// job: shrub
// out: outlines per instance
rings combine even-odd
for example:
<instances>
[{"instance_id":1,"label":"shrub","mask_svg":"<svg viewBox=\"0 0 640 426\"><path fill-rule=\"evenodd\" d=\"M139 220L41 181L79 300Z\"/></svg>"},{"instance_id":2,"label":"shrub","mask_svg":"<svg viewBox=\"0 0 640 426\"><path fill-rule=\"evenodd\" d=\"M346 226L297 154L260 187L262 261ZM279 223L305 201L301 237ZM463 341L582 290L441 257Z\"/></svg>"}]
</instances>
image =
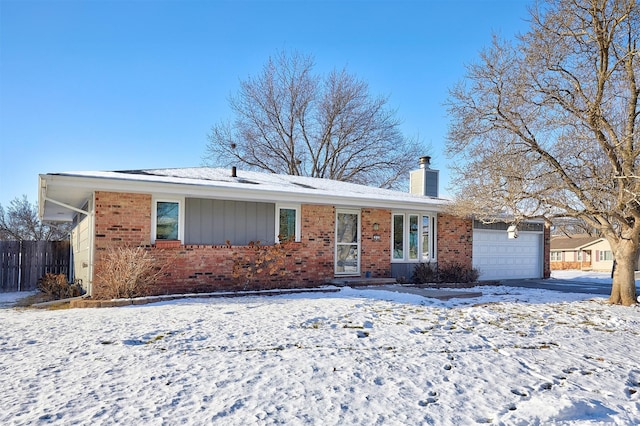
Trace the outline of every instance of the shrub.
<instances>
[{"instance_id":1,"label":"shrub","mask_svg":"<svg viewBox=\"0 0 640 426\"><path fill-rule=\"evenodd\" d=\"M288 250L288 242L281 243L277 243L273 245L261 245L259 241L255 242L251 241L248 245L249 249L249 253L243 255L236 252L231 253L236 259L233 266L233 277L236 282L242 284L245 289L253 282L254 284L265 280L270 277L279 276L284 277L287 273L285 266L285 261ZM226 246L231 247L228 241Z\"/></svg>"},{"instance_id":2,"label":"shrub","mask_svg":"<svg viewBox=\"0 0 640 426\"><path fill-rule=\"evenodd\" d=\"M412 283L430 283L438 281L437 270L433 264L427 262L425 263L420 263L416 265L413 271L412 278Z\"/></svg>"},{"instance_id":3,"label":"shrub","mask_svg":"<svg viewBox=\"0 0 640 426\"><path fill-rule=\"evenodd\" d=\"M476 282L479 277L479 271L475 268L469 268L457 263L440 264L435 267L430 263L419 263L414 269L412 279L413 283L465 283Z\"/></svg>"},{"instance_id":4,"label":"shrub","mask_svg":"<svg viewBox=\"0 0 640 426\"><path fill-rule=\"evenodd\" d=\"M438 273L439 282L448 283L468 283L477 281L480 272L475 268L469 268L457 263L451 263L449 264L439 266Z\"/></svg>"},{"instance_id":5,"label":"shrub","mask_svg":"<svg viewBox=\"0 0 640 426\"><path fill-rule=\"evenodd\" d=\"M44 293L56 299L63 299L80 296L83 292L82 287L77 283L70 284L65 274L59 274L47 273L37 281L37 288Z\"/></svg>"},{"instance_id":6,"label":"shrub","mask_svg":"<svg viewBox=\"0 0 640 426\"><path fill-rule=\"evenodd\" d=\"M163 274L168 264L163 264L161 268L147 250L141 247L112 247L107 250L102 260L102 264L97 277L101 284L100 290L96 297L104 299L126 298L139 297L148 295L153 285Z\"/></svg>"}]
</instances>

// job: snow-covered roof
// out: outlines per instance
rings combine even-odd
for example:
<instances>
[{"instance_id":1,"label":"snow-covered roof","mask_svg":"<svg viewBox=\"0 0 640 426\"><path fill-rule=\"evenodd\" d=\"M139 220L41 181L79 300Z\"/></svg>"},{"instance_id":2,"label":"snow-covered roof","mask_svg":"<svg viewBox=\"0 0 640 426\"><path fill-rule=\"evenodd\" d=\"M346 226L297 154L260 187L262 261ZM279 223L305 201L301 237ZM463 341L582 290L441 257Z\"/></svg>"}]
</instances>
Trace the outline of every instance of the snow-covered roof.
<instances>
[{"instance_id":1,"label":"snow-covered roof","mask_svg":"<svg viewBox=\"0 0 640 426\"><path fill-rule=\"evenodd\" d=\"M585 234L573 234L575 235L561 236L555 236L551 238L550 245L550 249L553 251L571 251L583 249L605 239L600 237L595 237Z\"/></svg>"},{"instance_id":2,"label":"snow-covered roof","mask_svg":"<svg viewBox=\"0 0 640 426\"><path fill-rule=\"evenodd\" d=\"M240 200L279 202L290 202L378 208L391 208L440 210L448 201L443 199L404 192L327 179L238 170L233 177L230 169L200 167L182 168L112 171L84 171L57 173L41 175L41 205L44 198L49 198L80 209L88 196L94 190L151 193L190 197L217 198ZM50 217L53 210L58 210L54 216L60 219L61 213L60 204L49 203L40 209L44 219L55 220Z\"/></svg>"}]
</instances>

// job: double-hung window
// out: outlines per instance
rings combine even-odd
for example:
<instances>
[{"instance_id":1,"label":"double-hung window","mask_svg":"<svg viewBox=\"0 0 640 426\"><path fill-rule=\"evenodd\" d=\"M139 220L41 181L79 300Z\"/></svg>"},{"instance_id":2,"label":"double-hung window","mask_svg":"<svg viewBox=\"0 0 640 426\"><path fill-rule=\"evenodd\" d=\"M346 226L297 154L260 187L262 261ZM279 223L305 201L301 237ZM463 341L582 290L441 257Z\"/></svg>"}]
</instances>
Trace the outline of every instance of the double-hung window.
<instances>
[{"instance_id":1,"label":"double-hung window","mask_svg":"<svg viewBox=\"0 0 640 426\"><path fill-rule=\"evenodd\" d=\"M392 221L392 261L427 262L435 260L434 242L435 234L434 232L436 220L434 214L420 213L394 213Z\"/></svg>"},{"instance_id":2,"label":"double-hung window","mask_svg":"<svg viewBox=\"0 0 640 426\"><path fill-rule=\"evenodd\" d=\"M276 242L300 241L300 228L301 230L300 222L300 205L276 205L276 224L275 228L276 232Z\"/></svg>"}]
</instances>

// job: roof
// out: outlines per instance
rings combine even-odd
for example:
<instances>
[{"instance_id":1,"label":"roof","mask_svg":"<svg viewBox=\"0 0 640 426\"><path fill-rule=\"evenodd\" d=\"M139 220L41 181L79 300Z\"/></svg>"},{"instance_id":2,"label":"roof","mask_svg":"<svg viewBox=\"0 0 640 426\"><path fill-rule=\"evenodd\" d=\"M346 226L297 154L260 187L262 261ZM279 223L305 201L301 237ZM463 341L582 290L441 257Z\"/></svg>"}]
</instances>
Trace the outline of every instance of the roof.
<instances>
[{"instance_id":1,"label":"roof","mask_svg":"<svg viewBox=\"0 0 640 426\"><path fill-rule=\"evenodd\" d=\"M148 193L199 198L213 198L234 200L320 204L330 204L342 206L431 210L439 211L449 202L444 199L327 179L237 170L235 178L229 169L196 167L191 168L157 169L114 171L84 171L44 174L40 175L39 205L41 218L46 221L72 220L78 209L82 209L86 201L94 191L117 191L139 193Z\"/></svg>"},{"instance_id":2,"label":"roof","mask_svg":"<svg viewBox=\"0 0 640 426\"><path fill-rule=\"evenodd\" d=\"M563 251L571 251L581 249L594 244L604 239L601 237L595 237L585 234L575 234L568 236L555 236L551 238L550 245L550 250Z\"/></svg>"}]
</instances>

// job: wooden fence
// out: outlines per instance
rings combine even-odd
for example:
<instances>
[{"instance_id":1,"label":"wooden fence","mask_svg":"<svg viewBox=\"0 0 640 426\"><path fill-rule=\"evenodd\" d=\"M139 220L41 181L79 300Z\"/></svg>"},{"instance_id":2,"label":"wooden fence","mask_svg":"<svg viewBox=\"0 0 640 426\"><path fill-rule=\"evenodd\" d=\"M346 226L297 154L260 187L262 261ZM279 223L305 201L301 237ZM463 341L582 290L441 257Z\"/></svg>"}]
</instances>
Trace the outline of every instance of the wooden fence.
<instances>
[{"instance_id":1,"label":"wooden fence","mask_svg":"<svg viewBox=\"0 0 640 426\"><path fill-rule=\"evenodd\" d=\"M70 246L69 241L0 241L0 292L31 291L37 289L37 281L46 273L64 274L69 276L70 256Z\"/></svg>"}]
</instances>

